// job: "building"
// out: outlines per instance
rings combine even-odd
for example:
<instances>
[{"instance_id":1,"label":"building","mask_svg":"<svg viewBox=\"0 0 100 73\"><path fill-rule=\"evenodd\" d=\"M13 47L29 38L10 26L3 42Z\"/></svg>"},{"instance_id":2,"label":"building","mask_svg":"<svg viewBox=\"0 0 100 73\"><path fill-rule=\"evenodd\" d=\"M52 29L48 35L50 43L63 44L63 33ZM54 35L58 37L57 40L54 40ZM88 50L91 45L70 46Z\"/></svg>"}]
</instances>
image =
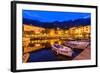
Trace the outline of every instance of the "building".
<instances>
[{"instance_id":1,"label":"building","mask_svg":"<svg viewBox=\"0 0 100 73\"><path fill-rule=\"evenodd\" d=\"M86 25L88 26L83 26L73 27L68 30L69 32L70 37L74 39L89 39L90 37L91 29L90 25Z\"/></svg>"},{"instance_id":2,"label":"building","mask_svg":"<svg viewBox=\"0 0 100 73\"><path fill-rule=\"evenodd\" d=\"M31 38L35 39L33 38L40 39L89 39L90 37L91 30L91 26L90 25L84 26L72 27L68 29L53 28L44 28L31 25L28 25L24 24L23 28L24 32L23 33L24 37L23 35L24 39L26 37L31 39Z\"/></svg>"},{"instance_id":3,"label":"building","mask_svg":"<svg viewBox=\"0 0 100 73\"><path fill-rule=\"evenodd\" d=\"M31 35L36 34L34 35L38 34L36 35L40 34L38 35L42 34L43 30L44 31L46 30L44 28L31 25L22 24L25 26L23 26L24 34L29 35Z\"/></svg>"}]
</instances>

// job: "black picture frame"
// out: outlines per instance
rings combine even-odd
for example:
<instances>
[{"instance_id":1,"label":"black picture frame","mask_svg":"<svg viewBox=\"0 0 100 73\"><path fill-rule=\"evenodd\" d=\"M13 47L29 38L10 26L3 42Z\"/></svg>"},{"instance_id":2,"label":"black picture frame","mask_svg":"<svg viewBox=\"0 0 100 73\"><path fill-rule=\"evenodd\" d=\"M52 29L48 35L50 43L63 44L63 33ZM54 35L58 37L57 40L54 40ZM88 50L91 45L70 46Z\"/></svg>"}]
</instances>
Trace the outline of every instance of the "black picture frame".
<instances>
[{"instance_id":1,"label":"black picture frame","mask_svg":"<svg viewBox=\"0 0 100 73\"><path fill-rule=\"evenodd\" d=\"M97 6L83 5L79 5L69 4L65 4L51 3L36 2L32 2L18 1L12 1L11 4L11 71L13 72L17 72L30 71L34 71L49 70L62 69L66 69L81 68L96 67L98 66L98 48L97 50L98 46L97 48L98 44L98 40L97 42L98 38L97 36L98 34L97 28L98 26L98 7ZM32 69L27 69L17 70L16 67L17 66L16 63L16 43L17 45L16 40L17 42L16 37L16 31L17 33L16 26L16 18L17 20L16 12L17 4L28 4L43 5L48 5L57 6L61 6L76 7L88 8L92 8L96 9L96 34L95 35L96 39L95 44L96 42L96 59L95 60L96 64L94 65L88 65L82 66L68 67L61 67L47 68Z\"/></svg>"}]
</instances>

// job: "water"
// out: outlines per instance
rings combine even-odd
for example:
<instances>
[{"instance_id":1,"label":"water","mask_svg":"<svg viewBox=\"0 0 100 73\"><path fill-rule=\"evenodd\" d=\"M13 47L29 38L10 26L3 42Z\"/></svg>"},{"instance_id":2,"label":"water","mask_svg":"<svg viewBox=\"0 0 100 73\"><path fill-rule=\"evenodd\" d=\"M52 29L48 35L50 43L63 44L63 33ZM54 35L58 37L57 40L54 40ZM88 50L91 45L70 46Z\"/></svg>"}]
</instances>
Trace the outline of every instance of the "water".
<instances>
[{"instance_id":1,"label":"water","mask_svg":"<svg viewBox=\"0 0 100 73\"><path fill-rule=\"evenodd\" d=\"M56 52L54 52L51 48L52 45L56 42L58 42L58 44L64 44L64 41L67 41L63 39L64 40L58 39L49 39L45 40L31 40L31 44L28 46L35 47L38 45L39 46L45 46L45 48L41 48L41 50L35 51L30 53L30 56L28 62L43 62L47 61L45 62L50 61L60 61L64 60L62 61L67 60L72 60L78 55L80 55L78 54L82 51L75 49L73 49L73 52L72 57L65 56L61 55L57 55Z\"/></svg>"},{"instance_id":2,"label":"water","mask_svg":"<svg viewBox=\"0 0 100 73\"><path fill-rule=\"evenodd\" d=\"M50 48L44 48L40 50L35 52L30 53L30 57L28 61L29 62L38 62L51 61L58 61L67 60L71 60L78 55L81 51L77 50L73 50L73 54L72 57L69 57L61 55L56 55L56 53Z\"/></svg>"}]
</instances>

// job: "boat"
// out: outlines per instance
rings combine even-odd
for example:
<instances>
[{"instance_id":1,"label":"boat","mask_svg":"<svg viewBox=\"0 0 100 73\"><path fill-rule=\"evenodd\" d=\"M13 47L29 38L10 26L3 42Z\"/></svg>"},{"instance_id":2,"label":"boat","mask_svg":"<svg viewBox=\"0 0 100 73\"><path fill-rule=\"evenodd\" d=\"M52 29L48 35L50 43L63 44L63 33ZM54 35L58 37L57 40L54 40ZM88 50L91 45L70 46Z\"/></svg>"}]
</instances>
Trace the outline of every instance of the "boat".
<instances>
[{"instance_id":1,"label":"boat","mask_svg":"<svg viewBox=\"0 0 100 73\"><path fill-rule=\"evenodd\" d=\"M64 45L72 48L83 49L88 48L86 47L90 46L90 42L86 41L66 41Z\"/></svg>"},{"instance_id":2,"label":"boat","mask_svg":"<svg viewBox=\"0 0 100 73\"><path fill-rule=\"evenodd\" d=\"M23 55L23 61L25 64L28 60L30 56L30 53L26 53L24 54Z\"/></svg>"},{"instance_id":3,"label":"boat","mask_svg":"<svg viewBox=\"0 0 100 73\"><path fill-rule=\"evenodd\" d=\"M57 44L53 44L55 45L52 45L52 50L56 52L57 56L59 54L66 56L72 57L72 54L73 52L71 48L61 45Z\"/></svg>"}]
</instances>

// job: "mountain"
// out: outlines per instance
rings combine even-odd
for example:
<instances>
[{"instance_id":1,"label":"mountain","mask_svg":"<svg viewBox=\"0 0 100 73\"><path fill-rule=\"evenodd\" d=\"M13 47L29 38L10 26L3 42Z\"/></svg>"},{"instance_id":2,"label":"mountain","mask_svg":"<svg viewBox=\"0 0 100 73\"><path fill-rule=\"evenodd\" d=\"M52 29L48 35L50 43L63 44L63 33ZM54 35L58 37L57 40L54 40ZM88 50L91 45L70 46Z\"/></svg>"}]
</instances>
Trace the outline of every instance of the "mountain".
<instances>
[{"instance_id":1,"label":"mountain","mask_svg":"<svg viewBox=\"0 0 100 73\"><path fill-rule=\"evenodd\" d=\"M33 20L25 18L23 18L23 24L27 24L28 25L32 24L32 25L41 27L46 28L57 28L58 27L64 29L76 26L81 26L90 25L91 23L91 22L90 18L85 18L73 20L66 21L58 22L60 21L50 22L41 22L37 20Z\"/></svg>"}]
</instances>

